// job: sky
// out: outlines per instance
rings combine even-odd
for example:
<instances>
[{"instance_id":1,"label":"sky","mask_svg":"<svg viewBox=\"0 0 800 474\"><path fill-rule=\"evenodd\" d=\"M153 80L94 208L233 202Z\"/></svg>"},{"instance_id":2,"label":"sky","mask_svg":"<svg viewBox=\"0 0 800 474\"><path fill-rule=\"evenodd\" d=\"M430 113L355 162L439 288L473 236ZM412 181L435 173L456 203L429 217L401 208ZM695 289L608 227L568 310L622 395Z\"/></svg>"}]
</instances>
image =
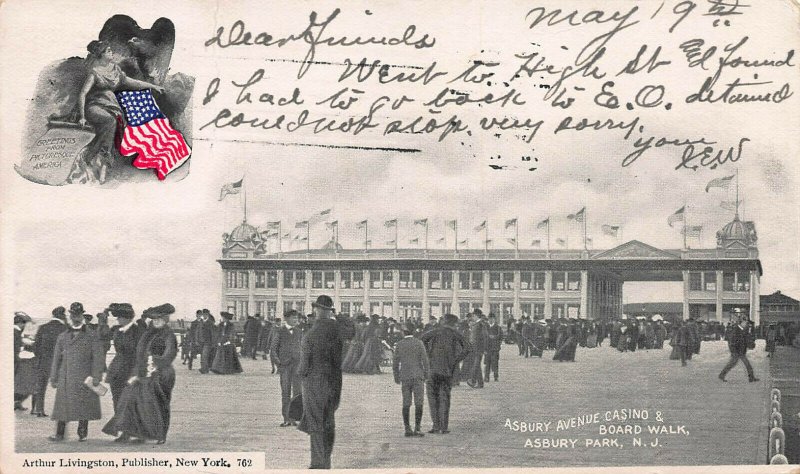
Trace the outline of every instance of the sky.
<instances>
[{"instance_id":1,"label":"sky","mask_svg":"<svg viewBox=\"0 0 800 474\"><path fill-rule=\"evenodd\" d=\"M681 150L667 147L649 152L632 166L622 168L619 160L631 150L616 132L546 134L532 147L506 134L499 138L483 133L453 137L442 142L423 137L292 137L255 132L196 130L231 97L227 89L208 107L201 103L206 86L212 77L242 78L263 62L263 52L242 51L224 52L237 60L212 58L223 53L202 48L202 41L215 25L231 24L235 11L177 22L178 39L171 70L195 75L193 151L189 174L182 182L123 184L113 189L78 186L48 187L26 181L13 172L24 130L5 121L0 126L7 140L0 163L3 311L23 310L36 317L46 317L53 307L80 300L91 313L100 311L112 302L130 302L139 311L168 301L176 306L179 316L190 317L197 308L220 308L221 256L222 236L243 221L243 194L219 200L221 186L244 177L249 223L258 227L279 219L286 229L326 208L339 223L341 246L360 249L364 238L356 223L368 218L374 248L384 246L394 235L382 225L386 219L399 219L400 246L411 246L409 239L424 237L412 220L428 218L430 247L443 235L452 247L452 234L445 233L444 220L459 220L459 240L468 238L470 248L483 248L483 234L472 229L486 219L494 248L511 248L503 222L518 218L521 249L544 236L534 225L549 216L552 222L551 239L568 238L572 248L582 239L580 229L569 225L566 216L586 207L588 232L597 248L610 248L633 238L659 248L679 249L683 241L679 229L667 226L667 217L685 205L690 225L703 225L701 240L692 246L715 247L715 233L734 217L718 203L734 198L735 188L704 190L709 180L738 173L743 219L754 221L759 235L758 248L764 271L761 283L762 295L778 290L800 298L799 185L797 96L778 107L743 105L728 108L676 106L670 113L641 112L647 133L681 137L702 131L731 147L742 135L750 138L743 160L714 170L674 171ZM13 73L3 68L2 108L26 109L39 70L54 59L83 54L85 44L114 10L98 11L95 23L75 25L58 22L58 6L37 18L42 28L63 37L56 44L46 36L5 38L3 54L20 50L25 58ZM509 59L502 45L519 32L509 31L490 38L491 25L484 25L477 36L464 36L469 24L439 35L442 64L465 58ZM313 100L334 91L330 71L316 65L302 81L294 80L295 65L280 64L270 68L263 89L284 91L301 86ZM262 143L292 139L344 144L412 146L422 153L399 153L316 147L291 147ZM676 301L680 296L680 284L638 285L625 285L625 301ZM311 247L322 247L330 237L322 222L311 229ZM537 157L537 171L527 171L516 157L527 153ZM497 171L488 166L496 154L518 169ZM602 224L622 226L621 240L602 235ZM241 106L241 110L255 115L269 110L265 105ZM796 68L775 77L798 85ZM322 51L319 59L342 61L342 52ZM424 59L405 53L394 61L423 63ZM434 20L419 16L420 29L433 28ZM682 88L685 75L668 80L667 85ZM482 110L463 111L464 116L474 120ZM554 111L541 112L552 128ZM529 114L538 115L542 106L530 104ZM596 111L580 107L573 113L590 115ZM253 28L271 25L265 16Z\"/></svg>"}]
</instances>

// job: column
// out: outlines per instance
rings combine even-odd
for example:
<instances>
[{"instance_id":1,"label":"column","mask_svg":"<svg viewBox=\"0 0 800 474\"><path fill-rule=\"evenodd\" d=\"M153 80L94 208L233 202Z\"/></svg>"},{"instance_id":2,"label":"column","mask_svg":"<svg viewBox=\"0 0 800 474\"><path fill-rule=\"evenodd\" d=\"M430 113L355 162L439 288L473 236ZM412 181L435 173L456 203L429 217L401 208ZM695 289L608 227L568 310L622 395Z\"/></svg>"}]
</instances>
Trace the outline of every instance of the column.
<instances>
[{"instance_id":1,"label":"column","mask_svg":"<svg viewBox=\"0 0 800 474\"><path fill-rule=\"evenodd\" d=\"M334 306L338 313L341 309L340 293L341 277L341 271L337 269L334 272Z\"/></svg>"},{"instance_id":2,"label":"column","mask_svg":"<svg viewBox=\"0 0 800 474\"><path fill-rule=\"evenodd\" d=\"M254 314L255 306L255 270L251 269L248 272L248 305L247 314L237 315L239 319L245 319L249 314Z\"/></svg>"},{"instance_id":3,"label":"column","mask_svg":"<svg viewBox=\"0 0 800 474\"><path fill-rule=\"evenodd\" d=\"M223 268L221 271L222 275L221 290L221 296L220 300L221 304L219 311L227 311L227 282L228 270Z\"/></svg>"},{"instance_id":4,"label":"column","mask_svg":"<svg viewBox=\"0 0 800 474\"><path fill-rule=\"evenodd\" d=\"M582 270L581 273L580 302L579 317L584 317L582 318L588 319L588 300L588 270Z\"/></svg>"},{"instance_id":5,"label":"column","mask_svg":"<svg viewBox=\"0 0 800 474\"><path fill-rule=\"evenodd\" d=\"M520 294L521 290L521 271L514 271L513 302L513 306L512 311L515 318L519 318L521 314ZM505 324L504 320L500 323Z\"/></svg>"},{"instance_id":6,"label":"column","mask_svg":"<svg viewBox=\"0 0 800 474\"><path fill-rule=\"evenodd\" d=\"M369 270L363 270L362 281L364 285L363 308L363 313L368 316L371 316L370 297L370 291Z\"/></svg>"},{"instance_id":7,"label":"column","mask_svg":"<svg viewBox=\"0 0 800 474\"><path fill-rule=\"evenodd\" d=\"M552 302L551 298L552 286L552 271L549 270L545 272L545 288L544 315L545 319L551 319L553 315L552 314Z\"/></svg>"},{"instance_id":8,"label":"column","mask_svg":"<svg viewBox=\"0 0 800 474\"><path fill-rule=\"evenodd\" d=\"M421 312L423 320L428 320L430 317L430 307L428 298L429 280L429 270L422 270L422 310Z\"/></svg>"},{"instance_id":9,"label":"column","mask_svg":"<svg viewBox=\"0 0 800 474\"><path fill-rule=\"evenodd\" d=\"M683 300L682 317L684 321L689 319L690 315L689 302L689 282L690 278L689 275L689 271L684 270L682 273L683 277Z\"/></svg>"},{"instance_id":10,"label":"column","mask_svg":"<svg viewBox=\"0 0 800 474\"><path fill-rule=\"evenodd\" d=\"M308 315L311 311L311 304L312 300L311 293L312 281L311 270L305 270L305 294L304 313Z\"/></svg>"},{"instance_id":11,"label":"column","mask_svg":"<svg viewBox=\"0 0 800 474\"><path fill-rule=\"evenodd\" d=\"M454 315L458 316L460 311L459 307L459 303L458 294L460 284L459 279L459 271L452 271L452 305L451 310Z\"/></svg>"},{"instance_id":12,"label":"column","mask_svg":"<svg viewBox=\"0 0 800 474\"><path fill-rule=\"evenodd\" d=\"M482 289L483 287L482 303L482 310L484 314L488 314L490 311L489 296L490 276L488 270L482 272L483 282Z\"/></svg>"},{"instance_id":13,"label":"column","mask_svg":"<svg viewBox=\"0 0 800 474\"><path fill-rule=\"evenodd\" d=\"M277 270L277 285L276 308L276 312L275 317L279 317L282 318L284 309L283 308L284 300L283 302L284 280L284 270Z\"/></svg>"},{"instance_id":14,"label":"column","mask_svg":"<svg viewBox=\"0 0 800 474\"><path fill-rule=\"evenodd\" d=\"M716 273L716 320L720 322L722 321L723 317L723 272L718 270Z\"/></svg>"},{"instance_id":15,"label":"column","mask_svg":"<svg viewBox=\"0 0 800 474\"><path fill-rule=\"evenodd\" d=\"M398 320L399 308L399 270L392 270L393 279L392 296L392 317L396 320Z\"/></svg>"},{"instance_id":16,"label":"column","mask_svg":"<svg viewBox=\"0 0 800 474\"><path fill-rule=\"evenodd\" d=\"M750 271L750 318L756 326L760 326L760 280L757 271Z\"/></svg>"}]
</instances>

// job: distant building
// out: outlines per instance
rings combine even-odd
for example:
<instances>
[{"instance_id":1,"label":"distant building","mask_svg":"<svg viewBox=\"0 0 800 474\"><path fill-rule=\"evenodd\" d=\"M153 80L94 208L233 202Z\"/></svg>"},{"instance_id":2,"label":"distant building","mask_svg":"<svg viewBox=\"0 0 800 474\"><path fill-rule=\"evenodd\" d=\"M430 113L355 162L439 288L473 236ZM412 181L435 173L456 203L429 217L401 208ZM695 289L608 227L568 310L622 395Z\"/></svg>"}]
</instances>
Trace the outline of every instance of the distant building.
<instances>
[{"instance_id":1,"label":"distant building","mask_svg":"<svg viewBox=\"0 0 800 474\"><path fill-rule=\"evenodd\" d=\"M531 316L536 318L575 317L595 319L620 318L623 312L622 289L624 281L682 281L683 285L682 317L723 320L724 314L736 310L747 310L754 321L759 322L759 285L762 269L757 250L755 228L752 222L741 222L738 217L717 232L717 248L664 250L633 240L608 250L540 249L459 249L344 249L338 244L321 249L268 253L257 229L245 221L223 237L222 257L218 260L222 271L222 309L234 313L238 319L257 313L267 316L279 316L291 308L308 314L315 297L325 292L333 297L338 312L390 315L398 320L420 316L424 318L450 313L463 316L477 307L500 318Z\"/></svg>"},{"instance_id":2,"label":"distant building","mask_svg":"<svg viewBox=\"0 0 800 474\"><path fill-rule=\"evenodd\" d=\"M795 322L800 323L800 301L781 293L781 291L777 291L769 295L760 295L760 308L762 323L766 324L771 323L786 323Z\"/></svg>"},{"instance_id":3,"label":"distant building","mask_svg":"<svg viewBox=\"0 0 800 474\"><path fill-rule=\"evenodd\" d=\"M682 319L683 306L681 302L650 302L646 303L629 303L624 305L622 312L630 318L636 318L641 316L646 317L649 321L653 316L660 315L666 321L674 322Z\"/></svg>"}]
</instances>

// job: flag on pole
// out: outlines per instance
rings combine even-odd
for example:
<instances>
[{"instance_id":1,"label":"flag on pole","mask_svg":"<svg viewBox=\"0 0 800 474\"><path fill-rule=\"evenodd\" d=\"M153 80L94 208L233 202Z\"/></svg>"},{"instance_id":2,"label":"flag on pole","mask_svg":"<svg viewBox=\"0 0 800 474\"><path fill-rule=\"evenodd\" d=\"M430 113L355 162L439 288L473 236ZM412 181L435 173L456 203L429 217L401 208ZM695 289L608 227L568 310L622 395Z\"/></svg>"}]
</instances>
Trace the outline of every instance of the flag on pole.
<instances>
[{"instance_id":1,"label":"flag on pole","mask_svg":"<svg viewBox=\"0 0 800 474\"><path fill-rule=\"evenodd\" d=\"M388 245L394 245L396 241L393 239L389 240L387 240L386 243Z\"/></svg>"},{"instance_id":2,"label":"flag on pole","mask_svg":"<svg viewBox=\"0 0 800 474\"><path fill-rule=\"evenodd\" d=\"M585 207L583 207L583 208L574 214L569 214L567 217L568 220L574 220L577 222L583 222L585 217Z\"/></svg>"},{"instance_id":3,"label":"flag on pole","mask_svg":"<svg viewBox=\"0 0 800 474\"><path fill-rule=\"evenodd\" d=\"M685 218L685 206L683 206L674 213L673 215L669 216L668 220L668 224L671 228L675 222L683 222Z\"/></svg>"},{"instance_id":4,"label":"flag on pole","mask_svg":"<svg viewBox=\"0 0 800 474\"><path fill-rule=\"evenodd\" d=\"M737 204L737 201L733 200L734 201L723 201L720 203L720 207L727 210L734 211L736 210ZM745 201L741 200L738 203L740 205Z\"/></svg>"},{"instance_id":5,"label":"flag on pole","mask_svg":"<svg viewBox=\"0 0 800 474\"><path fill-rule=\"evenodd\" d=\"M365 228L367 224L368 221L367 220L363 220L359 222L358 221L357 227L358 229Z\"/></svg>"},{"instance_id":6,"label":"flag on pole","mask_svg":"<svg viewBox=\"0 0 800 474\"><path fill-rule=\"evenodd\" d=\"M619 232L620 226L616 225L602 225L601 229L604 235L608 235L613 237L617 237Z\"/></svg>"},{"instance_id":7,"label":"flag on pole","mask_svg":"<svg viewBox=\"0 0 800 474\"><path fill-rule=\"evenodd\" d=\"M465 247L468 243L468 239L464 239L464 240L459 241L459 245L465 245Z\"/></svg>"},{"instance_id":8,"label":"flag on pole","mask_svg":"<svg viewBox=\"0 0 800 474\"><path fill-rule=\"evenodd\" d=\"M314 215L310 218L308 220L309 225L313 225L321 221L327 216L331 214L332 209L329 208L319 212Z\"/></svg>"},{"instance_id":9,"label":"flag on pole","mask_svg":"<svg viewBox=\"0 0 800 474\"><path fill-rule=\"evenodd\" d=\"M411 244L419 244L419 238L413 238L415 239L410 239L409 242Z\"/></svg>"},{"instance_id":10,"label":"flag on pole","mask_svg":"<svg viewBox=\"0 0 800 474\"><path fill-rule=\"evenodd\" d=\"M309 225L309 221L300 221L295 224L295 228L297 229L301 228L305 228Z\"/></svg>"},{"instance_id":11,"label":"flag on pole","mask_svg":"<svg viewBox=\"0 0 800 474\"><path fill-rule=\"evenodd\" d=\"M282 238L286 239L290 238L290 232L285 233L282 237Z\"/></svg>"},{"instance_id":12,"label":"flag on pole","mask_svg":"<svg viewBox=\"0 0 800 474\"><path fill-rule=\"evenodd\" d=\"M691 226L686 226L685 233L687 237L694 237L699 238L701 234L703 225L693 225Z\"/></svg>"},{"instance_id":13,"label":"flag on pole","mask_svg":"<svg viewBox=\"0 0 800 474\"><path fill-rule=\"evenodd\" d=\"M536 228L539 229L545 228L545 227L549 226L549 218L547 218L537 224Z\"/></svg>"},{"instance_id":14,"label":"flag on pole","mask_svg":"<svg viewBox=\"0 0 800 474\"><path fill-rule=\"evenodd\" d=\"M531 244L533 246L531 247L537 248L541 247L541 240L539 239L535 239L537 240L533 240Z\"/></svg>"},{"instance_id":15,"label":"flag on pole","mask_svg":"<svg viewBox=\"0 0 800 474\"><path fill-rule=\"evenodd\" d=\"M330 214L332 210L331 208L324 210L319 213L319 216L322 217L323 217Z\"/></svg>"},{"instance_id":16,"label":"flag on pole","mask_svg":"<svg viewBox=\"0 0 800 474\"><path fill-rule=\"evenodd\" d=\"M505 229L508 229L509 227L517 225L517 218L513 218L505 221Z\"/></svg>"},{"instance_id":17,"label":"flag on pole","mask_svg":"<svg viewBox=\"0 0 800 474\"><path fill-rule=\"evenodd\" d=\"M426 218L422 218L424 219L420 219L414 220L414 225L427 225L428 219Z\"/></svg>"},{"instance_id":18,"label":"flag on pole","mask_svg":"<svg viewBox=\"0 0 800 474\"><path fill-rule=\"evenodd\" d=\"M720 187L718 188L728 189L735 175L731 175L725 177L713 179L709 181L705 189L707 193L711 188Z\"/></svg>"},{"instance_id":19,"label":"flag on pole","mask_svg":"<svg viewBox=\"0 0 800 474\"><path fill-rule=\"evenodd\" d=\"M444 244L445 242L445 237L440 237L442 238L437 239L436 243L439 244Z\"/></svg>"},{"instance_id":20,"label":"flag on pole","mask_svg":"<svg viewBox=\"0 0 800 474\"><path fill-rule=\"evenodd\" d=\"M517 242L515 238L508 238L507 240L510 244L515 245L516 245Z\"/></svg>"},{"instance_id":21,"label":"flag on pole","mask_svg":"<svg viewBox=\"0 0 800 474\"><path fill-rule=\"evenodd\" d=\"M332 229L338 226L338 220L334 220L336 221L326 222L325 224L327 229Z\"/></svg>"},{"instance_id":22,"label":"flag on pole","mask_svg":"<svg viewBox=\"0 0 800 474\"><path fill-rule=\"evenodd\" d=\"M125 114L126 122L121 139L118 143L118 150L124 156L136 155L132 163L137 169L155 169L158 180L164 180L168 174L185 163L191 154L191 150L181 134L171 126L169 119L160 111L150 89L135 91L120 91L115 94L118 102Z\"/></svg>"},{"instance_id":23,"label":"flag on pole","mask_svg":"<svg viewBox=\"0 0 800 474\"><path fill-rule=\"evenodd\" d=\"M446 222L446 226L454 230L456 229L457 224L457 220L449 220L447 221Z\"/></svg>"},{"instance_id":24,"label":"flag on pole","mask_svg":"<svg viewBox=\"0 0 800 474\"><path fill-rule=\"evenodd\" d=\"M586 244L588 245L592 245L593 241L594 240L590 237L586 237Z\"/></svg>"},{"instance_id":25,"label":"flag on pole","mask_svg":"<svg viewBox=\"0 0 800 474\"><path fill-rule=\"evenodd\" d=\"M387 227L393 227L397 225L397 219L393 219L385 221L384 226Z\"/></svg>"},{"instance_id":26,"label":"flag on pole","mask_svg":"<svg viewBox=\"0 0 800 474\"><path fill-rule=\"evenodd\" d=\"M559 238L557 240L556 238L556 243L561 246L563 247L567 244L566 243L565 239Z\"/></svg>"},{"instance_id":27,"label":"flag on pole","mask_svg":"<svg viewBox=\"0 0 800 474\"><path fill-rule=\"evenodd\" d=\"M281 221L269 221L266 226L268 229L272 229L279 228L281 223Z\"/></svg>"},{"instance_id":28,"label":"flag on pole","mask_svg":"<svg viewBox=\"0 0 800 474\"><path fill-rule=\"evenodd\" d=\"M483 230L486 228L487 221L484 221L473 229L477 232Z\"/></svg>"},{"instance_id":29,"label":"flag on pole","mask_svg":"<svg viewBox=\"0 0 800 474\"><path fill-rule=\"evenodd\" d=\"M242 189L243 178L239 180L240 181L225 184L221 189L219 201L223 200L227 195L232 194L239 194Z\"/></svg>"}]
</instances>

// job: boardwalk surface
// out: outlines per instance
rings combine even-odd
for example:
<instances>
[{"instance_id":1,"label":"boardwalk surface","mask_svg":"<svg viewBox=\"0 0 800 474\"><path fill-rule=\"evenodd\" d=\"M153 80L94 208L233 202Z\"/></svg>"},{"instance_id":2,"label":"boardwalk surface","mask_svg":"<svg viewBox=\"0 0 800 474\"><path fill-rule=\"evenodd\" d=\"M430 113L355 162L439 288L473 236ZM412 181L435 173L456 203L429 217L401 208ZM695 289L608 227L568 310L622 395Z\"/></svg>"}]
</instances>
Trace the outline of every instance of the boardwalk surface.
<instances>
[{"instance_id":1,"label":"boardwalk surface","mask_svg":"<svg viewBox=\"0 0 800 474\"><path fill-rule=\"evenodd\" d=\"M778 346L774 356L770 361L773 387L780 389L782 394L781 403L781 409L784 429L786 437L785 454L791 464L800 463L800 348L789 346Z\"/></svg>"},{"instance_id":2,"label":"boardwalk surface","mask_svg":"<svg viewBox=\"0 0 800 474\"><path fill-rule=\"evenodd\" d=\"M578 349L576 363L518 358L516 346L503 346L500 383L490 382L481 390L462 385L453 389L450 435L403 438L399 390L389 373L373 376L345 375L342 403L337 415L337 435L333 463L336 468L417 467L605 466L622 465L706 465L763 463L758 454L766 442L765 402L768 398L769 369L761 341L750 357L761 382L748 383L743 366L735 367L724 384L716 376L728 358L725 342L703 342L701 353L685 368L668 359L668 349L620 353L610 348ZM265 452L267 468L305 468L308 464L308 436L292 428L281 428L279 378L269 373L270 362L243 360L244 374L231 376L203 375L179 365L173 401L173 421L166 445L125 445L126 450L145 453L168 452L250 451ZM74 423L69 426L69 440L55 445L45 439L53 430L53 422L16 412L16 444L18 452L112 452L122 447L100 432L103 422L91 422L88 442L78 443L74 434ZM511 431L508 422L549 423L547 431L530 433ZM604 420L625 410L646 411L648 420ZM558 422L581 416L590 424L557 430ZM642 434L599 434L602 427L625 430L642 430ZM103 397L104 420L111 413L110 397ZM431 426L426 404L423 423L426 430ZM649 427L667 432L650 435ZM52 407L52 391L45 406ZM634 438L639 438L643 446L635 446ZM546 442L560 447L543 448Z\"/></svg>"}]
</instances>

